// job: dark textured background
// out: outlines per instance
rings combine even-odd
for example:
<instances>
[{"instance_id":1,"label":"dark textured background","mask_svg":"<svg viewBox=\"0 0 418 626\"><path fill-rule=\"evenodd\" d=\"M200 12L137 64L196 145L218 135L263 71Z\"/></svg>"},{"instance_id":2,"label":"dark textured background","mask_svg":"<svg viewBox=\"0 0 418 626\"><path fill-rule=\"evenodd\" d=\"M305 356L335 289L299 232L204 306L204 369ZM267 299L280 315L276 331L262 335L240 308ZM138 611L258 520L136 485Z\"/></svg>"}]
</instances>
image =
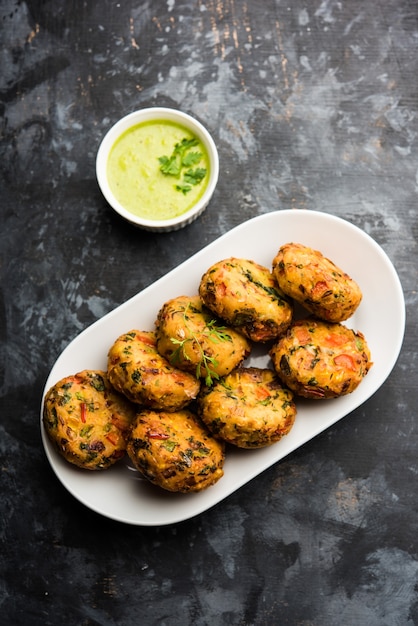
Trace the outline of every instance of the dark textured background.
<instances>
[{"instance_id":1,"label":"dark textured background","mask_svg":"<svg viewBox=\"0 0 418 626\"><path fill-rule=\"evenodd\" d=\"M1 196L0 413L1 496L0 622L7 625L194 626L411 626L418 623L418 471L417 392L418 10L415 0L267 0L129 1L1 0L0 7ZM131 527L104 519L79 504L57 481L47 461L40 441L39 410L45 378L62 349L84 328L235 225L258 214L288 208L319 210L346 218L369 233L389 255L401 278L407 306L406 338L398 363L386 383L366 404L208 512L177 525L158 528ZM210 208L198 221L180 232L157 235L137 230L113 214L98 191L94 169L96 151L104 133L121 115L146 105L170 105L195 115L211 131L220 152L221 176Z\"/></svg>"}]
</instances>

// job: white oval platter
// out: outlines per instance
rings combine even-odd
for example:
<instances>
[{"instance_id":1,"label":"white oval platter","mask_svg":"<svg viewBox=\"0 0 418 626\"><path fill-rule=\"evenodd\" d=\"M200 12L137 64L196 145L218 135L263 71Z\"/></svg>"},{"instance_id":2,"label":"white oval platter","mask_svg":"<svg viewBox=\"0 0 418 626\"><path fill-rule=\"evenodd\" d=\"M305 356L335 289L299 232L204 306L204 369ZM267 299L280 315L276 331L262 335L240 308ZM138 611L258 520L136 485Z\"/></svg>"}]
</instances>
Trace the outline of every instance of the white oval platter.
<instances>
[{"instance_id":1,"label":"white oval platter","mask_svg":"<svg viewBox=\"0 0 418 626\"><path fill-rule=\"evenodd\" d=\"M401 284L393 265L383 249L368 235L350 222L329 214L307 210L283 210L258 216L234 228L117 308L81 332L63 351L53 366L45 385L44 393L60 379L85 369L106 369L108 349L119 335L132 329L153 329L157 313L165 301L177 295L196 295L201 276L211 264L230 256L251 259L269 268L279 247L286 242L299 242L319 250L355 279L362 289L363 299L358 309L344 325L364 333L372 353L373 367L356 391L349 395L333 400L297 401L298 412L295 424L289 434L276 444L263 449L251 450L228 449L223 476L217 484L198 494L173 494L160 489L143 480L127 461L123 460L108 470L96 472L78 469L61 458L53 448L43 429L41 408L41 433L46 455L56 475L66 489L85 506L108 518L133 525L154 526L176 523L194 517L220 502L234 491L357 408L374 394L386 380L396 363L402 344L405 325L405 305ZM269 359L264 349L258 347L244 364L260 367L269 367Z\"/></svg>"}]
</instances>

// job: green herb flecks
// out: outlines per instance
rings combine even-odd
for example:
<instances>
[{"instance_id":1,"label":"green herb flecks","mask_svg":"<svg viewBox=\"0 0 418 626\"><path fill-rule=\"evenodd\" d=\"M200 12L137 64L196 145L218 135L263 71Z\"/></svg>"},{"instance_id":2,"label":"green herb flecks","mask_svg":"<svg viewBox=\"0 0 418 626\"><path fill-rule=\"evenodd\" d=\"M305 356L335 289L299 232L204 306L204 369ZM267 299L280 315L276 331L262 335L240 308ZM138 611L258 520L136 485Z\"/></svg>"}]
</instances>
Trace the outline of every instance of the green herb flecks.
<instances>
[{"instance_id":1,"label":"green herb flecks","mask_svg":"<svg viewBox=\"0 0 418 626\"><path fill-rule=\"evenodd\" d=\"M91 379L90 383L93 388L102 393L105 389L105 385L104 380L101 375L95 374Z\"/></svg>"},{"instance_id":2,"label":"green herb flecks","mask_svg":"<svg viewBox=\"0 0 418 626\"><path fill-rule=\"evenodd\" d=\"M286 298L274 287L269 286L257 280L249 270L243 272L245 277L257 287L265 291L272 299L277 301L281 305L287 304Z\"/></svg>"},{"instance_id":3,"label":"green herb flecks","mask_svg":"<svg viewBox=\"0 0 418 626\"><path fill-rule=\"evenodd\" d=\"M364 343L361 338L357 335L355 335L355 343L356 347L359 352L363 352L364 348Z\"/></svg>"},{"instance_id":4,"label":"green herb flecks","mask_svg":"<svg viewBox=\"0 0 418 626\"><path fill-rule=\"evenodd\" d=\"M88 426L84 426L80 431L80 435L81 437L85 437L89 435L90 434L92 429L93 429L93 425L86 425Z\"/></svg>"},{"instance_id":5,"label":"green herb flecks","mask_svg":"<svg viewBox=\"0 0 418 626\"><path fill-rule=\"evenodd\" d=\"M177 445L178 444L174 441L168 440L161 442L161 446L165 448L168 452L173 452Z\"/></svg>"},{"instance_id":6,"label":"green herb flecks","mask_svg":"<svg viewBox=\"0 0 418 626\"><path fill-rule=\"evenodd\" d=\"M197 146L200 142L195 138L188 139L184 137L180 143L176 143L173 151L170 156L164 155L158 158L160 165L160 171L165 175L172 176L181 180L174 186L176 190L186 194L192 189L192 186L198 185L206 175L207 171L206 168L198 167L194 169L191 167L199 164L203 156L201 152L190 150Z\"/></svg>"}]
</instances>

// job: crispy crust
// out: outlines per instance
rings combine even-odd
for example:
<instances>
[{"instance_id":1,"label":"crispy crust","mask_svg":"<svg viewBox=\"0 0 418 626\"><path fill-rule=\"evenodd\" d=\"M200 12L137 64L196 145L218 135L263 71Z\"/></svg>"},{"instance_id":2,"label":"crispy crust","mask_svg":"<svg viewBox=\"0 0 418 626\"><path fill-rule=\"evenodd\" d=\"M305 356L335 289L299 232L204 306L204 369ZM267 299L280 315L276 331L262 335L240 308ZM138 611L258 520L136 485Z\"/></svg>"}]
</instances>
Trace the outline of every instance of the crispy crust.
<instances>
[{"instance_id":1,"label":"crispy crust","mask_svg":"<svg viewBox=\"0 0 418 626\"><path fill-rule=\"evenodd\" d=\"M69 462L81 468L92 470L100 470L108 468L125 455L126 437L135 415L135 410L131 403L113 389L103 371L84 370L76 375L65 377L50 388L45 397L43 415L43 423L49 438L59 453Z\"/></svg>"},{"instance_id":2,"label":"crispy crust","mask_svg":"<svg viewBox=\"0 0 418 626\"><path fill-rule=\"evenodd\" d=\"M174 367L162 356L157 351L155 332L147 331L132 330L120 336L111 347L108 354L108 377L113 386L133 402L143 405L148 408L163 409L171 411L180 410L190 403L198 394L200 387L200 382L193 375Z\"/></svg>"},{"instance_id":3,"label":"crispy crust","mask_svg":"<svg viewBox=\"0 0 418 626\"><path fill-rule=\"evenodd\" d=\"M272 370L251 367L238 369L216 382L211 388L203 387L198 399L198 411L204 423L215 436L229 443L242 448L259 448L268 446L278 441L292 429L296 416L296 409L292 392L282 386L277 376Z\"/></svg>"},{"instance_id":4,"label":"crispy crust","mask_svg":"<svg viewBox=\"0 0 418 626\"><path fill-rule=\"evenodd\" d=\"M177 367L194 374L199 378L215 378L227 374L240 364L250 353L251 348L247 339L239 333L231 328L223 326L204 305L199 296L180 296L165 303L159 311L156 323L157 333L157 349L171 363Z\"/></svg>"},{"instance_id":5,"label":"crispy crust","mask_svg":"<svg viewBox=\"0 0 418 626\"><path fill-rule=\"evenodd\" d=\"M138 414L129 437L127 452L135 467L152 483L168 491L185 493L201 491L214 484L223 476L224 452L224 445L213 437L194 413L188 410L172 412L144 410Z\"/></svg>"},{"instance_id":6,"label":"crispy crust","mask_svg":"<svg viewBox=\"0 0 418 626\"><path fill-rule=\"evenodd\" d=\"M273 261L273 273L279 286L285 294L293 299L319 318L331 322L341 322L349 318L358 307L362 298L361 290L356 282L320 252L298 243L289 243L281 246Z\"/></svg>"},{"instance_id":7,"label":"crispy crust","mask_svg":"<svg viewBox=\"0 0 418 626\"><path fill-rule=\"evenodd\" d=\"M276 372L283 382L299 396L314 399L333 398L348 394L355 390L368 372L372 364L369 348L363 335L338 323L330 323L318 320L310 319L295 321L285 334L273 347L270 352Z\"/></svg>"},{"instance_id":8,"label":"crispy crust","mask_svg":"<svg viewBox=\"0 0 418 626\"><path fill-rule=\"evenodd\" d=\"M292 320L293 308L279 288L270 269L249 260L230 257L211 266L202 277L199 288L199 293L204 303L210 310L253 341L258 342L264 342L275 339L286 331Z\"/></svg>"}]
</instances>

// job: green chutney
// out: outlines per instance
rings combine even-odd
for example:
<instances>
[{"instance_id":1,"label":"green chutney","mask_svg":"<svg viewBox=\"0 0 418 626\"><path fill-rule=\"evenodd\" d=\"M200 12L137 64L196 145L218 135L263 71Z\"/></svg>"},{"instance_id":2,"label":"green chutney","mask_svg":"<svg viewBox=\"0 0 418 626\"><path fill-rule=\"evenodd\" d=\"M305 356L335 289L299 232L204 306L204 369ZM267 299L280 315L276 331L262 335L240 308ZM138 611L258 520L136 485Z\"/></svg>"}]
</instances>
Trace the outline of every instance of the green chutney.
<instances>
[{"instance_id":1,"label":"green chutney","mask_svg":"<svg viewBox=\"0 0 418 626\"><path fill-rule=\"evenodd\" d=\"M207 152L202 142L197 140L191 131L179 124L167 120L154 120L141 123L125 131L112 146L107 163L107 174L110 188L115 197L126 210L143 218L157 220L167 220L181 215L193 207L204 193L209 181L209 160ZM190 167L183 166L177 175L165 174L161 171L161 158L170 157L178 144L195 139L196 145L188 149L186 153L196 153L199 160ZM196 171L197 167L204 173L200 181L185 185L185 173Z\"/></svg>"}]
</instances>

